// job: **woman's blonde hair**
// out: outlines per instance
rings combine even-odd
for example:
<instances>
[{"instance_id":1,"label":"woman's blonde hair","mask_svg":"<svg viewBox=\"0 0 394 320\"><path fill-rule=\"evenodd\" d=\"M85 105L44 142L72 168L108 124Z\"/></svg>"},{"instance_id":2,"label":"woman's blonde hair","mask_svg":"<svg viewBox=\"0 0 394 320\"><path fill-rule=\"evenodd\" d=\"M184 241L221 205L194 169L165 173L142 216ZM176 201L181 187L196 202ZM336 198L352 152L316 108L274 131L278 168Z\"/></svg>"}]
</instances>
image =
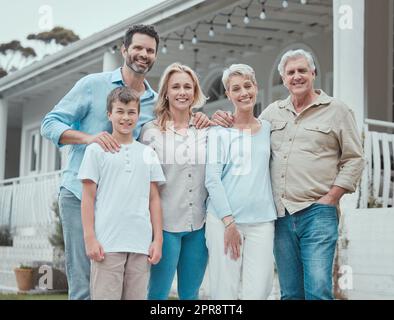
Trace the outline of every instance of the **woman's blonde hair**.
<instances>
[{"instance_id":1,"label":"woman's blonde hair","mask_svg":"<svg viewBox=\"0 0 394 320\"><path fill-rule=\"evenodd\" d=\"M173 63L166 68L160 80L159 87L158 100L155 109L155 113L157 118L157 122L159 127L161 131L165 131L167 127L167 122L172 120L172 116L169 107L169 102L166 98L168 90L168 83L171 76L175 73L187 73L191 78L193 82L194 88L194 99L189 110L191 116L192 112L192 108L201 108L205 103L207 99L203 93L197 76L193 70L189 67L185 65L178 63Z\"/></svg>"}]
</instances>

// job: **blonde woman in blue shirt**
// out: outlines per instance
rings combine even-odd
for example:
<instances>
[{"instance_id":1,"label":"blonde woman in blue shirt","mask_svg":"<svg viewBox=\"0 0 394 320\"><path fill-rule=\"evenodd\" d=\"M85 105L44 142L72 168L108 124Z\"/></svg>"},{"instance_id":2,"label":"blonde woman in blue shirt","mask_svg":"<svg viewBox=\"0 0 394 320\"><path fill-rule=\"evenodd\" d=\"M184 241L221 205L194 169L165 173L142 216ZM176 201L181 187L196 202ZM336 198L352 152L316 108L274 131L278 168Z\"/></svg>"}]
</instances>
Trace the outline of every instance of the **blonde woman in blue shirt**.
<instances>
[{"instance_id":1,"label":"blonde woman in blue shirt","mask_svg":"<svg viewBox=\"0 0 394 320\"><path fill-rule=\"evenodd\" d=\"M189 67L174 62L164 72L159 85L159 95L155 110L157 119L145 125L141 134L141 141L151 146L157 153L162 165L163 171L166 177L166 183L158 185L163 211L163 252L161 261L151 268L151 272L148 291L148 300L167 300L176 271L179 299L190 300L198 299L198 294L205 272L207 261L207 250L205 242L205 224L207 192L204 185L207 129L197 130L193 123L192 109L201 107L206 99L202 92L197 76Z\"/></svg>"},{"instance_id":2,"label":"blonde woman in blue shirt","mask_svg":"<svg viewBox=\"0 0 394 320\"><path fill-rule=\"evenodd\" d=\"M272 290L274 263L273 253L274 223L276 212L272 193L269 168L270 150L270 122L256 120L253 113L258 90L254 71L250 66L242 64L234 64L224 71L222 80L228 99L235 105L233 128L213 127L209 130L206 173L206 186L208 191L206 233L209 256L209 278L211 299L266 299Z\"/></svg>"}]
</instances>

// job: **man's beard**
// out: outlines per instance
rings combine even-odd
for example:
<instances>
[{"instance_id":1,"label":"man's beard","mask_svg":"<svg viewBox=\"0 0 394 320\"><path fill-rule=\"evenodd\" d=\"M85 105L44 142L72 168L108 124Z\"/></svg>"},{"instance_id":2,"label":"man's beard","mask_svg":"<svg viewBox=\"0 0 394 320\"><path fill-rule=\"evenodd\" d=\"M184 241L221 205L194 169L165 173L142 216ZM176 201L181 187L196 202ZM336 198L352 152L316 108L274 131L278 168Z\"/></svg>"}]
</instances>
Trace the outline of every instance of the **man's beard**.
<instances>
[{"instance_id":1,"label":"man's beard","mask_svg":"<svg viewBox=\"0 0 394 320\"><path fill-rule=\"evenodd\" d=\"M143 75L147 73L152 69L153 65L153 63L152 63L145 68L140 67L137 65L136 64L134 59L131 58L133 57L128 57L128 59L126 59L126 66L134 72L138 74Z\"/></svg>"}]
</instances>

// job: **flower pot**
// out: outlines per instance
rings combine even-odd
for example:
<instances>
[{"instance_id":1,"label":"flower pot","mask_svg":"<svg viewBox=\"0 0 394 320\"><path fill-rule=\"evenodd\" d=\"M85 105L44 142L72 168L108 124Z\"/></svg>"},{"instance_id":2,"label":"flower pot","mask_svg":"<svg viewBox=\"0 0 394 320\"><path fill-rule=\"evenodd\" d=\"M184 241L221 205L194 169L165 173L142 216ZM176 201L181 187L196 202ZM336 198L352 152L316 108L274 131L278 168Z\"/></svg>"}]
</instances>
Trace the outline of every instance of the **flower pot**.
<instances>
[{"instance_id":1,"label":"flower pot","mask_svg":"<svg viewBox=\"0 0 394 320\"><path fill-rule=\"evenodd\" d=\"M29 269L15 268L14 271L16 278L18 289L21 291L27 291L33 289L33 269Z\"/></svg>"}]
</instances>

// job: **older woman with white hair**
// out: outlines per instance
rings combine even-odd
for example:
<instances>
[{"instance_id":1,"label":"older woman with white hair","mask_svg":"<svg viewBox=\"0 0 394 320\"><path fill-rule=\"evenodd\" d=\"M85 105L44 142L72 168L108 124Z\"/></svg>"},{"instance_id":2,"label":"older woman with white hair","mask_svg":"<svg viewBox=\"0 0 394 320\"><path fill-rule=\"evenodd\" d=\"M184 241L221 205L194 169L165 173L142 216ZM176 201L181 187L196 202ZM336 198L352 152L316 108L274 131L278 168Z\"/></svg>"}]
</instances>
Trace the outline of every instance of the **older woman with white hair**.
<instances>
[{"instance_id":1,"label":"older woman with white hair","mask_svg":"<svg viewBox=\"0 0 394 320\"><path fill-rule=\"evenodd\" d=\"M354 192L363 169L364 163L360 136L358 132L353 111L342 102L329 96L321 90L314 90L314 82L316 75L316 69L312 54L301 49L287 51L281 58L278 69L284 84L290 94L287 99L273 102L263 112L259 119L271 122L271 157L270 166L274 198L278 216L275 225L274 253L278 272L282 299L333 299L333 280L332 273L335 250L338 237L338 213L339 201L344 194ZM224 112L218 112L214 117L216 122L224 126L231 126L232 118Z\"/></svg>"},{"instance_id":2,"label":"older woman with white hair","mask_svg":"<svg viewBox=\"0 0 394 320\"><path fill-rule=\"evenodd\" d=\"M273 256L274 221L277 217L272 193L269 169L270 149L270 123L264 120L260 121L254 117L253 110L255 105L258 90L254 71L250 66L242 64L234 64L223 72L223 82L227 96L234 106L234 122L232 128L212 127L208 133L207 163L205 184L209 194L207 206L206 238L209 255L209 275L211 299L267 299L272 289L274 264Z\"/></svg>"}]
</instances>

